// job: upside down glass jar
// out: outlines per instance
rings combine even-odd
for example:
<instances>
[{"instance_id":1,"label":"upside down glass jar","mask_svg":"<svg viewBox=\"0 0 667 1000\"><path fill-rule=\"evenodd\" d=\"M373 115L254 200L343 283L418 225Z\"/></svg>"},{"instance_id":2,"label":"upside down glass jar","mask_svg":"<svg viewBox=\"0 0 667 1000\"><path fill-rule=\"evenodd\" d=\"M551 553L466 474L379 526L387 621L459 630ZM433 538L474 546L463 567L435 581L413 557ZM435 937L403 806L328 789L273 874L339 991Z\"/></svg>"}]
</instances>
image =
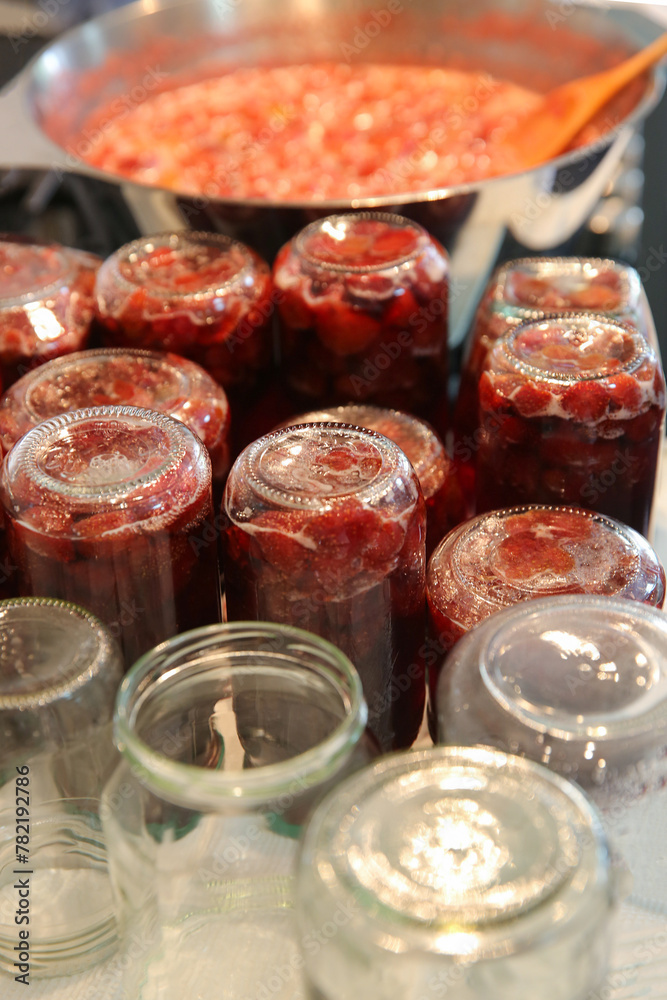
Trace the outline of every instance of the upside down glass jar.
<instances>
[{"instance_id":1,"label":"upside down glass jar","mask_svg":"<svg viewBox=\"0 0 667 1000\"><path fill-rule=\"evenodd\" d=\"M4 509L9 555L16 569L20 594L53 596L79 604L98 615L120 642L128 668L142 652L182 630L221 620L220 589L212 505L210 459L200 439L181 422L164 414L139 408L110 406L73 411L40 423L16 444L4 462L0 479L0 498Z\"/></svg>"},{"instance_id":2,"label":"upside down glass jar","mask_svg":"<svg viewBox=\"0 0 667 1000\"><path fill-rule=\"evenodd\" d=\"M225 391L200 366L175 354L153 351L108 348L77 353L52 361L19 379L0 399L0 443L5 455L22 435L42 421L73 410L109 405L126 405L160 411L180 420L201 438L211 459L213 481L220 493L229 468L229 435L230 413Z\"/></svg>"},{"instance_id":3,"label":"upside down glass jar","mask_svg":"<svg viewBox=\"0 0 667 1000\"><path fill-rule=\"evenodd\" d=\"M499 612L464 637L450 653L437 690L438 737L441 741L462 744L486 743L533 759L581 785L597 804L613 847L621 853L632 874L630 903L662 917L663 934L667 929L667 850L664 833L667 816L667 620L661 611L644 605L586 594L546 598Z\"/></svg>"},{"instance_id":4,"label":"upside down glass jar","mask_svg":"<svg viewBox=\"0 0 667 1000\"><path fill-rule=\"evenodd\" d=\"M425 499L427 516L426 552L428 557L446 534L464 520L467 514L466 503L458 474L439 437L427 422L405 412L369 405L348 404L303 414L284 422L283 426L305 423L336 422L365 427L383 435L397 444L408 458L416 473ZM0 421L3 414L0 403Z\"/></svg>"},{"instance_id":5,"label":"upside down glass jar","mask_svg":"<svg viewBox=\"0 0 667 1000\"><path fill-rule=\"evenodd\" d=\"M261 401L274 360L272 323L273 307L271 276L268 264L247 246L222 234L185 232L147 236L124 246L103 263L96 280L97 311L96 326L105 345L167 351L189 358L207 371L228 392L238 434Z\"/></svg>"},{"instance_id":6,"label":"upside down glass jar","mask_svg":"<svg viewBox=\"0 0 667 1000\"><path fill-rule=\"evenodd\" d=\"M347 779L318 806L306 830L297 878L297 913L310 996L328 1000L418 1000L442 996L462 1000L584 1000L605 975L611 943L610 931L617 887L599 817L581 790L536 763L489 748L442 747L391 755Z\"/></svg>"},{"instance_id":7,"label":"upside down glass jar","mask_svg":"<svg viewBox=\"0 0 667 1000\"><path fill-rule=\"evenodd\" d=\"M638 273L633 267L607 259L572 257L512 259L497 269L489 281L479 305L466 347L454 417L454 427L457 440L453 456L458 457L475 450L478 424L478 385L489 351L495 342L515 326L551 314L593 312L609 319L632 323L643 334L654 349L658 348L657 336L649 305Z\"/></svg>"},{"instance_id":8,"label":"upside down glass jar","mask_svg":"<svg viewBox=\"0 0 667 1000\"><path fill-rule=\"evenodd\" d=\"M112 719L115 697L123 675L121 650L98 618L67 602L38 597L0 601L0 970L12 976L29 974L20 983L30 983L31 978L71 975L107 957L117 947L117 933L98 805L103 787L120 759L112 741Z\"/></svg>"},{"instance_id":9,"label":"upside down glass jar","mask_svg":"<svg viewBox=\"0 0 667 1000\"><path fill-rule=\"evenodd\" d=\"M425 690L423 651L425 632L425 505L417 477L404 453L390 440L369 430L342 424L303 424L273 432L248 446L235 462L228 479L222 511L222 545L227 620L231 621L256 620L298 625L335 643L351 660L360 674L369 708L369 725L383 750L409 746L418 734L423 714Z\"/></svg>"},{"instance_id":10,"label":"upside down glass jar","mask_svg":"<svg viewBox=\"0 0 667 1000\"><path fill-rule=\"evenodd\" d=\"M311 223L278 253L273 269L281 331L281 366L296 403L301 408L351 402L372 403L408 411L432 420L439 431L444 432L447 421L448 327L448 259L444 248L415 221L381 212L331 216Z\"/></svg>"},{"instance_id":11,"label":"upside down glass jar","mask_svg":"<svg viewBox=\"0 0 667 1000\"><path fill-rule=\"evenodd\" d=\"M231 1000L259 997L289 1000L302 996L302 963L294 917L294 878L300 831L314 805L343 775L375 758L378 749L365 735L367 711L358 676L347 658L330 644L300 630L272 624L238 623L196 630L170 640L141 659L124 680L117 703L114 734L124 759L104 791L102 811L122 939L122 1000L181 1000L185 997L225 997Z\"/></svg>"},{"instance_id":12,"label":"upside down glass jar","mask_svg":"<svg viewBox=\"0 0 667 1000\"><path fill-rule=\"evenodd\" d=\"M478 513L522 503L560 503L586 507L609 515L648 535L665 413L665 379L660 362L644 337L635 328L594 315L574 314L568 317L555 316L517 326L493 346L479 382L480 436L476 462L476 503Z\"/></svg>"},{"instance_id":13,"label":"upside down glass jar","mask_svg":"<svg viewBox=\"0 0 667 1000\"><path fill-rule=\"evenodd\" d=\"M449 662L441 658L468 632L507 606L556 594L589 593L628 599L662 608L665 596L665 571L656 552L641 534L607 517L579 508L528 505L481 514L452 531L433 554L427 569L427 601L429 616L429 725L432 737L436 738L435 705L438 678Z\"/></svg>"},{"instance_id":14,"label":"upside down glass jar","mask_svg":"<svg viewBox=\"0 0 667 1000\"><path fill-rule=\"evenodd\" d=\"M31 369L53 358L79 350L86 346L94 310L94 282L101 260L96 256L56 244L41 244L16 236L0 235L0 380L4 389Z\"/></svg>"}]
</instances>

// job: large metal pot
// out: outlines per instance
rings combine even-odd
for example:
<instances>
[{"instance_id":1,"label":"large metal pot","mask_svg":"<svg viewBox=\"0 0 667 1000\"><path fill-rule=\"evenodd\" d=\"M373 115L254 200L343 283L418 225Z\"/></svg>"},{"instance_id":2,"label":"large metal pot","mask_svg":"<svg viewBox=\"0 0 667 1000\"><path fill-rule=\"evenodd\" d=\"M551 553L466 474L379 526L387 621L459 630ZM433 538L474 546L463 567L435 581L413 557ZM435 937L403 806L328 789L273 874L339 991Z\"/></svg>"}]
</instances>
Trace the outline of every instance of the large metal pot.
<instances>
[{"instance_id":1,"label":"large metal pot","mask_svg":"<svg viewBox=\"0 0 667 1000\"><path fill-rule=\"evenodd\" d=\"M0 167L21 165L92 174L118 183L143 232L190 225L217 229L238 236L269 256L311 217L342 209L388 207L418 219L443 240L453 259L453 342L459 341L507 231L532 251L548 250L569 238L586 220L612 175L635 127L659 99L664 84L660 72L652 74L638 104L623 123L595 145L581 148L523 174L451 188L345 202L326 202L299 206L270 201L198 199L129 182L92 169L79 159L95 136L84 128L90 112L113 101L118 114L171 82L219 73L224 66L348 59L363 61L448 63L453 59L523 84L539 75L543 87L605 66L612 45L634 51L658 35L656 24L632 10L577 7L567 0L341 0L141 0L74 29L47 47L0 97ZM485 14L529 20L542 42L520 30L507 37L488 30ZM586 46L571 45L572 31L584 37Z\"/></svg>"}]
</instances>

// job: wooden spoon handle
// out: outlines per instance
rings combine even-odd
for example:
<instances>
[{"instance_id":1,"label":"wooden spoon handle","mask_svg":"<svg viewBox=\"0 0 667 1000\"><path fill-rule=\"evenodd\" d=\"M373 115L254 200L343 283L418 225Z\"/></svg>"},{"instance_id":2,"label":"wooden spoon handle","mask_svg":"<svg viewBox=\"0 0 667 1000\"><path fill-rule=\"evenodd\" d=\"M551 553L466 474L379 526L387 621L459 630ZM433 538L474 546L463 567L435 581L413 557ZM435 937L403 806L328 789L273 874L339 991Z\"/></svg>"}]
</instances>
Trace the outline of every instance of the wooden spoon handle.
<instances>
[{"instance_id":1,"label":"wooden spoon handle","mask_svg":"<svg viewBox=\"0 0 667 1000\"><path fill-rule=\"evenodd\" d=\"M527 169L558 155L577 134L608 101L625 86L640 75L667 54L667 31L653 42L616 66L588 77L572 80L556 88L545 96L543 102L507 134L506 143L515 155L518 169Z\"/></svg>"}]
</instances>

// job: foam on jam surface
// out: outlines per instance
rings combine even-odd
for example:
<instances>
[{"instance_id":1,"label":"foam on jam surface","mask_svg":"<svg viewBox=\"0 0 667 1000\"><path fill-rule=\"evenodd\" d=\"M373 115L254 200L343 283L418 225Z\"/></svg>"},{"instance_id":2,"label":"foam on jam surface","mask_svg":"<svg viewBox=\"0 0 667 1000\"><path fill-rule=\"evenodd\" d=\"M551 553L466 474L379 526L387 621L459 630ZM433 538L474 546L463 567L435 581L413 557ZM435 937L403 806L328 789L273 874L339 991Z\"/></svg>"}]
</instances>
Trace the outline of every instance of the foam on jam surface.
<instances>
[{"instance_id":1,"label":"foam on jam surface","mask_svg":"<svg viewBox=\"0 0 667 1000\"><path fill-rule=\"evenodd\" d=\"M514 165L502 142L505 131L540 102L538 93L484 74L437 67L367 64L325 63L270 67L247 67L150 97L118 119L111 114L87 158L94 166L141 181L208 197L277 198L287 202L371 196L450 186L512 171Z\"/></svg>"}]
</instances>

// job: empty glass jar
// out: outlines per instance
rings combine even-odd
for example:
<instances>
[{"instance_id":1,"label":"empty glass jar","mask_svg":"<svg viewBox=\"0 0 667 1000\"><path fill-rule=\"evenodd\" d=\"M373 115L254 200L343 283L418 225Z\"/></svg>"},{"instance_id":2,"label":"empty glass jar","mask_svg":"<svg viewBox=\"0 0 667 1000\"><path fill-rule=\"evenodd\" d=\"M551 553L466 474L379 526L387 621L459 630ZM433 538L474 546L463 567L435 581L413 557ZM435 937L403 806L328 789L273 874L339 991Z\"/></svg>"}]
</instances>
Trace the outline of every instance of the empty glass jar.
<instances>
[{"instance_id":1,"label":"empty glass jar","mask_svg":"<svg viewBox=\"0 0 667 1000\"><path fill-rule=\"evenodd\" d=\"M345 773L378 753L365 734L367 712L358 675L346 657L330 644L301 630L266 624L239 623L196 630L170 640L143 657L124 680L117 704L114 732L124 760L104 791L103 816L125 948L123 959L123 1000L181 1000L185 997L224 997L235 1000L267 994L280 1000L301 996L301 965L293 910L293 884L299 832L315 801Z\"/></svg>"}]
</instances>

